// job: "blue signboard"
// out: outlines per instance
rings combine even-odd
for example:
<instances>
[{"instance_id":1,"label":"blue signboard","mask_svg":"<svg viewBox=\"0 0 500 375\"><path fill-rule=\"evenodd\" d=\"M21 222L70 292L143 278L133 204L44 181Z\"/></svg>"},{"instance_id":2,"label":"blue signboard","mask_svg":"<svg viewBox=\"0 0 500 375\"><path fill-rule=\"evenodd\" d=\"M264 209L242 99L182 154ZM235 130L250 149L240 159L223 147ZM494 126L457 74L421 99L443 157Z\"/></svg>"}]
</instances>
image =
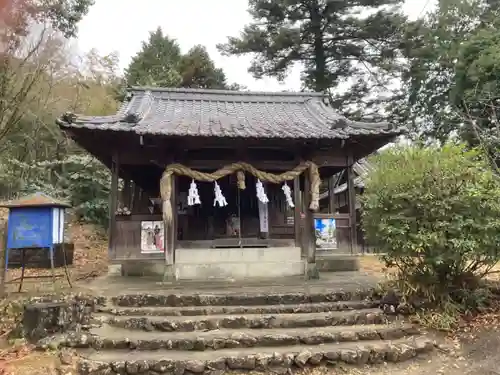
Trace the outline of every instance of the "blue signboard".
<instances>
[{"instance_id":1,"label":"blue signboard","mask_svg":"<svg viewBox=\"0 0 500 375\"><path fill-rule=\"evenodd\" d=\"M21 291L24 278L40 278L51 277L55 283L56 276L54 271L55 265L54 252L62 249L63 265L68 283L71 287L71 282L67 267L66 249L64 247L64 209L69 206L65 203L53 199L42 193L37 193L30 196L2 204L0 206L9 209L7 228L7 245L5 251L5 271L3 275L7 274L10 262L9 253L13 250L13 263L21 266L21 277L8 282L20 280L18 292ZM50 261L51 276L43 275L25 276L25 268L31 264L45 269L46 260ZM2 286L5 285L5 279L2 279ZM18 257L20 262L15 263Z\"/></svg>"},{"instance_id":2,"label":"blue signboard","mask_svg":"<svg viewBox=\"0 0 500 375\"><path fill-rule=\"evenodd\" d=\"M12 208L10 211L8 225L7 248L11 249L32 248L51 248L53 243L52 234L52 220L53 216L51 207L24 207L22 208Z\"/></svg>"},{"instance_id":3,"label":"blue signboard","mask_svg":"<svg viewBox=\"0 0 500 375\"><path fill-rule=\"evenodd\" d=\"M316 241L316 246L320 248L324 248L337 249L337 243L336 222L334 218L316 218L314 223L315 227Z\"/></svg>"}]
</instances>

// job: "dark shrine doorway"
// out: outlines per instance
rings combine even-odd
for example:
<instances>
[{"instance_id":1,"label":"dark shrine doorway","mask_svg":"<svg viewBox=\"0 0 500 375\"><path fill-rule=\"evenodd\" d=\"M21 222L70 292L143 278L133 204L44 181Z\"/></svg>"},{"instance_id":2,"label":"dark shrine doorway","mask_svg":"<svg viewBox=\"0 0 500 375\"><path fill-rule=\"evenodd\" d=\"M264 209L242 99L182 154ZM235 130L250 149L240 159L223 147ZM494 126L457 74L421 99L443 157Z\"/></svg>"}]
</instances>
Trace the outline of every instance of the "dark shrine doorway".
<instances>
[{"instance_id":1,"label":"dark shrine doorway","mask_svg":"<svg viewBox=\"0 0 500 375\"><path fill-rule=\"evenodd\" d=\"M187 192L192 179L183 176L179 176L179 228L178 232L179 240L185 240L190 241L223 239L258 238L260 229L258 201L256 193L256 185L257 179L253 176L245 174L245 189L239 189L236 175L231 175L221 178L217 182L227 202L226 206L220 207L218 204L214 205L215 194L213 182L196 182L201 204L193 206L187 206Z\"/></svg>"},{"instance_id":2,"label":"dark shrine doorway","mask_svg":"<svg viewBox=\"0 0 500 375\"><path fill-rule=\"evenodd\" d=\"M245 182L246 186L243 190L238 187L236 175L231 175L217 181L228 204L224 207L214 206L214 218L217 223L217 230L215 234L215 238L257 238L259 234L259 224L258 203L256 195L255 178L250 175L246 175Z\"/></svg>"}]
</instances>

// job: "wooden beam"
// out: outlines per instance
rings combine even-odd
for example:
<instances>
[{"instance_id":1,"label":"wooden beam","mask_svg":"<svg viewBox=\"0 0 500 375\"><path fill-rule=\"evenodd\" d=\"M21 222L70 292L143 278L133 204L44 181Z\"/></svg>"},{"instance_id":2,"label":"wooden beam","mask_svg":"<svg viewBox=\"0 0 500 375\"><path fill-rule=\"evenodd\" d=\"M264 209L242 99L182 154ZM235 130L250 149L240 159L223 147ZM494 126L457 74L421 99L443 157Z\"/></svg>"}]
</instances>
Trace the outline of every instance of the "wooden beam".
<instances>
[{"instance_id":1,"label":"wooden beam","mask_svg":"<svg viewBox=\"0 0 500 375\"><path fill-rule=\"evenodd\" d=\"M130 209L134 214L136 207L140 207L141 195L141 189L139 185L134 181L132 181L132 185L131 190L132 190L131 205Z\"/></svg>"},{"instance_id":2,"label":"wooden beam","mask_svg":"<svg viewBox=\"0 0 500 375\"><path fill-rule=\"evenodd\" d=\"M177 176L172 176L172 196L173 218L173 225L171 231L171 239L172 257L172 261L175 265L175 251L177 247L178 243L178 235L177 237L178 230L179 218L178 214L179 194L180 188L179 184L179 180Z\"/></svg>"},{"instance_id":3,"label":"wooden beam","mask_svg":"<svg viewBox=\"0 0 500 375\"><path fill-rule=\"evenodd\" d=\"M241 161L246 162L252 165L256 168L264 170L272 170L281 171L293 169L299 164L299 160L283 159L278 159L274 156L267 156L262 152L254 151L252 158L240 158L236 157L212 159L208 157L204 158L197 158L185 157L182 159L175 158L183 164L193 169L210 170L218 169L228 164ZM128 153L122 152L120 158L122 165L135 165L137 166L154 164L160 166L166 166L172 158L166 155L154 155L146 152ZM309 159L320 167L347 167L347 159L342 156L323 155Z\"/></svg>"},{"instance_id":4,"label":"wooden beam","mask_svg":"<svg viewBox=\"0 0 500 375\"><path fill-rule=\"evenodd\" d=\"M113 253L114 247L114 241L116 229L115 213L117 209L118 189L118 181L119 161L118 156L119 155L115 154L112 161L111 170L111 184L110 191L109 214L108 237L108 254L111 260L116 254Z\"/></svg>"},{"instance_id":5,"label":"wooden beam","mask_svg":"<svg viewBox=\"0 0 500 375\"><path fill-rule=\"evenodd\" d=\"M355 247L357 250L357 233L356 210L356 194L354 180L355 176L353 170L354 160L352 156L349 157L350 164L347 169L348 201L348 210L350 217L350 242L351 254L353 254Z\"/></svg>"},{"instance_id":6,"label":"wooden beam","mask_svg":"<svg viewBox=\"0 0 500 375\"><path fill-rule=\"evenodd\" d=\"M347 150L342 152L331 150L324 151L323 150L312 152L312 157L308 160L312 161L320 167L345 167L348 165Z\"/></svg>"},{"instance_id":7,"label":"wooden beam","mask_svg":"<svg viewBox=\"0 0 500 375\"><path fill-rule=\"evenodd\" d=\"M329 209L329 213L334 214L336 209L335 204L335 196L334 192L336 181L337 180L336 176L330 176L328 180L328 195L329 203L328 205Z\"/></svg>"},{"instance_id":8,"label":"wooden beam","mask_svg":"<svg viewBox=\"0 0 500 375\"><path fill-rule=\"evenodd\" d=\"M222 160L226 163L243 160L294 161L298 154L294 149L288 149L284 148L278 149L268 149L264 148L258 149L250 149L247 147L234 144L232 148L209 148L201 146L196 149L186 149L182 148L178 145L174 148L170 144L166 144L162 147L144 147L130 145L128 146L124 145L118 148L120 153L121 159L123 164L136 164L134 165L148 164L152 160L165 164L167 160L175 159L177 162L186 163L192 160L204 161L209 160L215 161Z\"/></svg>"},{"instance_id":9,"label":"wooden beam","mask_svg":"<svg viewBox=\"0 0 500 375\"><path fill-rule=\"evenodd\" d=\"M166 223L164 230L165 230L164 238L165 242L165 265L173 265L175 262L175 252L176 238L177 216L177 176L173 175L171 178L171 194L170 201L172 209L172 219L170 223Z\"/></svg>"},{"instance_id":10,"label":"wooden beam","mask_svg":"<svg viewBox=\"0 0 500 375\"><path fill-rule=\"evenodd\" d=\"M300 179L300 175L294 179L293 186L293 192L294 196L293 198L295 206L294 211L294 222L295 242L295 246L300 247L301 245L301 220L302 204L301 200Z\"/></svg>"},{"instance_id":11,"label":"wooden beam","mask_svg":"<svg viewBox=\"0 0 500 375\"><path fill-rule=\"evenodd\" d=\"M322 145L316 143L306 144L297 141L291 142L280 140L273 141L246 139L239 140L217 139L190 139L157 137L151 138L151 142L141 145L138 138L132 134L119 134L106 132L82 133L71 134L73 139L84 148L101 160L108 158L114 150L118 151L122 165L146 165L155 160L160 164L166 165L168 160L174 159L185 164L190 163L193 168L215 169L231 162L240 161L236 160L243 151L248 157L248 163L259 164L258 168L272 168L274 163L274 170L284 170L293 168L298 162L298 157L309 155L305 160L311 160L320 167L347 167L347 151L350 147L341 148L339 142ZM350 145L355 148L361 145ZM286 167L278 168L285 163Z\"/></svg>"},{"instance_id":12,"label":"wooden beam","mask_svg":"<svg viewBox=\"0 0 500 375\"><path fill-rule=\"evenodd\" d=\"M122 192L121 197L121 202L123 206L128 208L129 210L131 207L131 198L132 194L131 189L131 180L127 178L125 178L123 182L124 183Z\"/></svg>"},{"instance_id":13,"label":"wooden beam","mask_svg":"<svg viewBox=\"0 0 500 375\"><path fill-rule=\"evenodd\" d=\"M319 279L319 274L316 263L316 243L313 212L309 208L311 200L311 193L310 195L311 186L310 173L304 173L304 211L305 216L304 220L303 243L304 244L307 256L306 279Z\"/></svg>"},{"instance_id":14,"label":"wooden beam","mask_svg":"<svg viewBox=\"0 0 500 375\"><path fill-rule=\"evenodd\" d=\"M186 160L183 164L188 167L197 170L214 170L219 169L226 165L230 164L234 162L244 161L259 169L266 171L285 171L295 168L299 163L296 161L270 160L257 160ZM136 166L147 165L155 165L160 168L164 168L169 164L167 159L160 160L152 158L148 159L130 155L131 156L122 156L122 165Z\"/></svg>"}]
</instances>

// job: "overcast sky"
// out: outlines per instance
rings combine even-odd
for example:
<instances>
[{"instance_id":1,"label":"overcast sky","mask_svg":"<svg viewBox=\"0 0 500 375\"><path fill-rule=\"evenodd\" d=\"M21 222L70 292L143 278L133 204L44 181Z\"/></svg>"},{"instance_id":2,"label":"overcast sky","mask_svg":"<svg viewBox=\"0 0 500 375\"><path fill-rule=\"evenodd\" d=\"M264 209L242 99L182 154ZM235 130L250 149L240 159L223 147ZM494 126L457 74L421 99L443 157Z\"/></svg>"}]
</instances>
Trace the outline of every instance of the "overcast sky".
<instances>
[{"instance_id":1,"label":"overcast sky","mask_svg":"<svg viewBox=\"0 0 500 375\"><path fill-rule=\"evenodd\" d=\"M251 21L247 11L247 0L143 0L138 3L137 0L97 0L95 4L79 26L78 47L83 53L95 47L102 55L118 51L120 58L120 65L122 69L127 66L131 58L140 48L141 42L147 39L149 32L161 26L164 32L178 41L184 53L195 44L205 45L217 66L223 68L230 83L234 82L247 86L249 90L269 91L300 90L300 79L298 70L293 71L285 82L281 84L270 78L255 80L247 71L251 57L223 57L217 52L216 43L226 42L227 36L237 36L243 26ZM436 0L406 0L405 11L410 17L415 18L432 7Z\"/></svg>"}]
</instances>

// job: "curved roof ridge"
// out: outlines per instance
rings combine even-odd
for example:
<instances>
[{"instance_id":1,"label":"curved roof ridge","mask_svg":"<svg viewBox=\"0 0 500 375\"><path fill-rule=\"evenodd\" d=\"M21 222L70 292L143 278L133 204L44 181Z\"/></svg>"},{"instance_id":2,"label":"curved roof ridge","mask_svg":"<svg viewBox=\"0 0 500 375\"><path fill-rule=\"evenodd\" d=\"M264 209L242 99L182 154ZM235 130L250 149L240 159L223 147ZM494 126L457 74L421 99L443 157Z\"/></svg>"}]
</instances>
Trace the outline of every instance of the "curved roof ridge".
<instances>
[{"instance_id":1,"label":"curved roof ridge","mask_svg":"<svg viewBox=\"0 0 500 375\"><path fill-rule=\"evenodd\" d=\"M154 87L144 86L133 86L128 89L131 91L148 91L153 93L157 92L172 93L203 94L214 94L236 96L273 96L278 97L282 96L285 97L324 97L325 93L304 91L298 92L293 92L285 91L281 92L277 91L250 91L242 90L242 91L218 89L183 88Z\"/></svg>"},{"instance_id":2,"label":"curved roof ridge","mask_svg":"<svg viewBox=\"0 0 500 375\"><path fill-rule=\"evenodd\" d=\"M358 121L351 120L346 117L342 115L330 106L321 101L316 100L313 104L314 110L320 112L322 116L326 119L330 121L338 121L342 120L346 123L344 127L348 126L352 128L367 129L375 130L384 129L388 130L392 128L390 123L386 121L382 122L378 122Z\"/></svg>"},{"instance_id":3,"label":"curved roof ridge","mask_svg":"<svg viewBox=\"0 0 500 375\"><path fill-rule=\"evenodd\" d=\"M351 125L353 122L320 100L308 100L306 104L307 109L317 117L322 118L329 126L330 124L330 129L341 129Z\"/></svg>"},{"instance_id":4,"label":"curved roof ridge","mask_svg":"<svg viewBox=\"0 0 500 375\"><path fill-rule=\"evenodd\" d=\"M132 114L137 116L137 124L144 120L150 111L154 100L154 98L151 92L152 91L147 90L140 99L139 104L136 110L132 112L130 108L128 113L126 114Z\"/></svg>"}]
</instances>

